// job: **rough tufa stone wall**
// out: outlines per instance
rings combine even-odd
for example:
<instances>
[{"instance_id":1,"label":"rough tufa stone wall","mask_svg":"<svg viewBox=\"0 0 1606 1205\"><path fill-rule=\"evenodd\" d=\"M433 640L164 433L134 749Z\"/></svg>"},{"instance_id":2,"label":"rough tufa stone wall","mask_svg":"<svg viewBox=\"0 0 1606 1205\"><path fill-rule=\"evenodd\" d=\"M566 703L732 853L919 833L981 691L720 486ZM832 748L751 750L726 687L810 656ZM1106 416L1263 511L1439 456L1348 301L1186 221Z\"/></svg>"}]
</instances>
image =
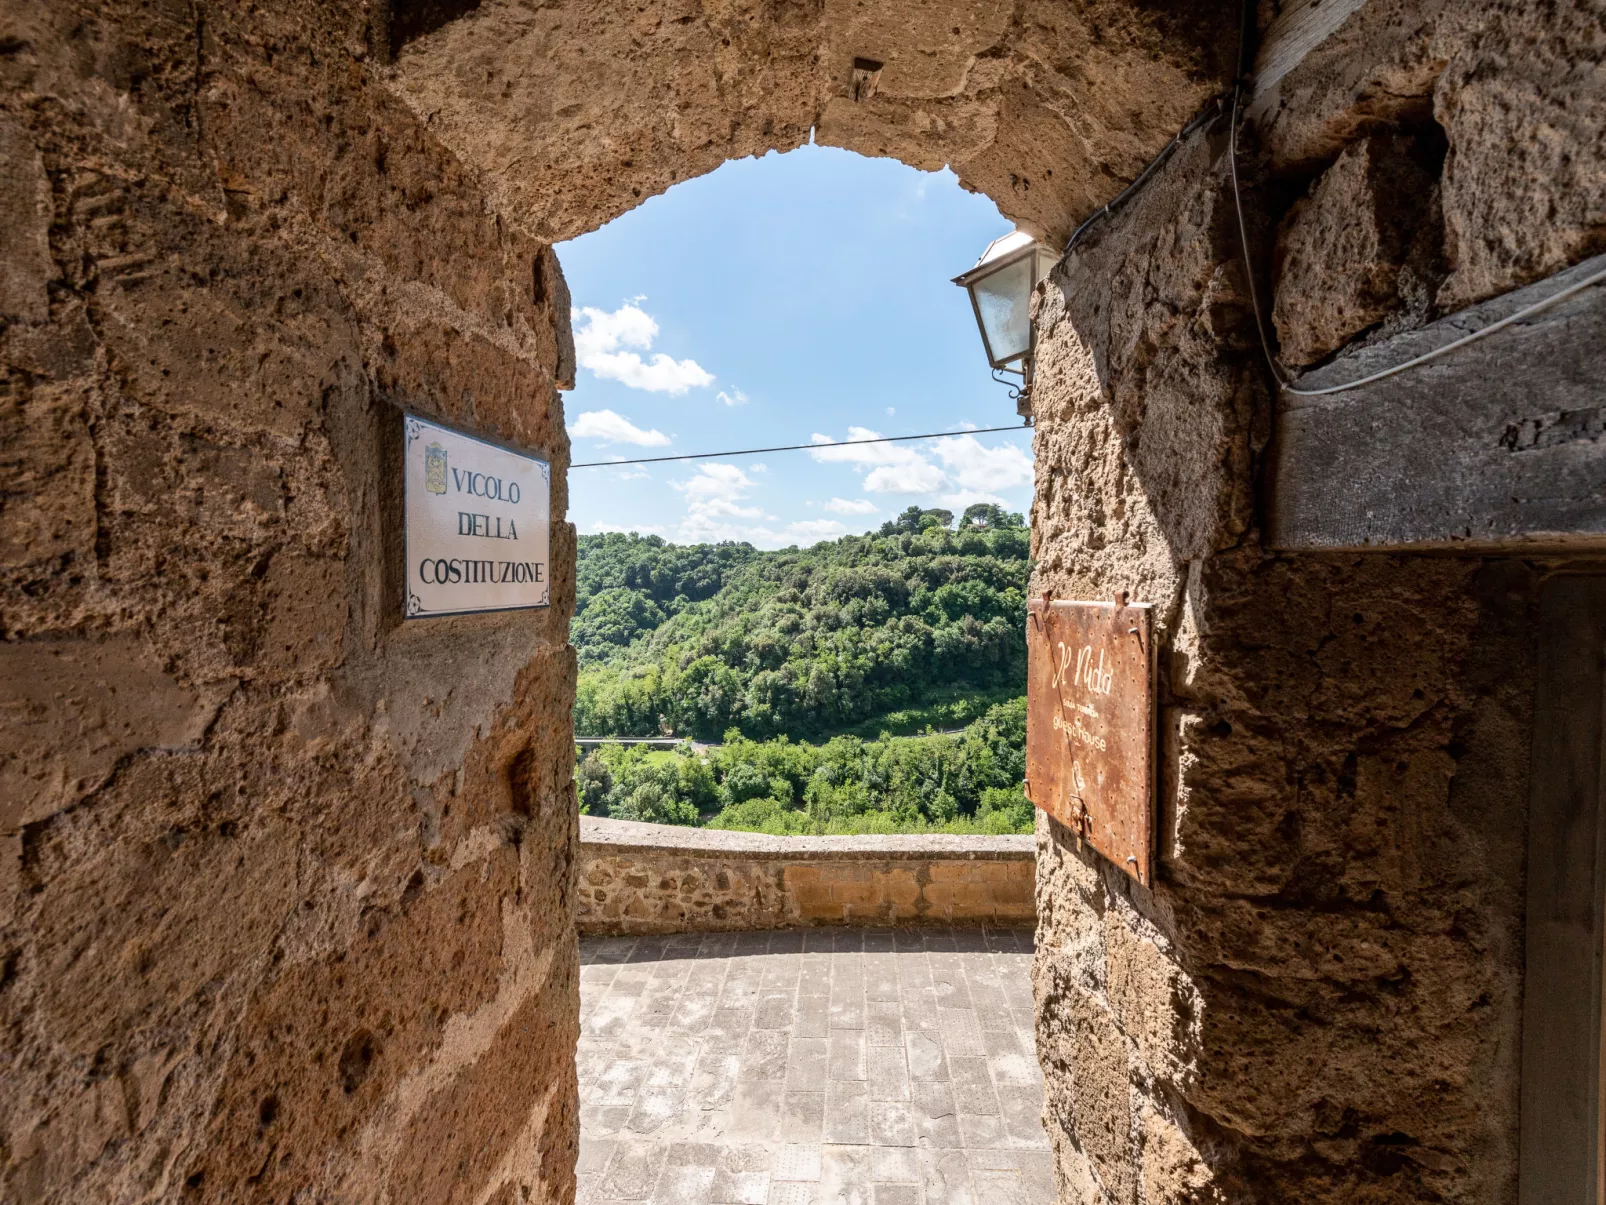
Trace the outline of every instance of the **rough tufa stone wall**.
<instances>
[{"instance_id":1,"label":"rough tufa stone wall","mask_svg":"<svg viewBox=\"0 0 1606 1205\"><path fill-rule=\"evenodd\" d=\"M398 487L402 408L553 454L555 514L562 520L567 451L555 381L570 375L565 286L552 252L495 216L474 178L370 74L374 11L359 4L6 3L0 7L0 703L0 1197L9 1202L327 1200L562 1202L573 1197L577 953L572 920L571 655L572 531L554 529L555 604L549 611L400 623Z\"/></svg>"},{"instance_id":2,"label":"rough tufa stone wall","mask_svg":"<svg viewBox=\"0 0 1606 1205\"><path fill-rule=\"evenodd\" d=\"M808 135L934 167L947 160L1027 222L1060 233L1132 174L1229 70L1231 15L1185 6L1114 3L688 6L676 0L633 8L411 0L281 4L0 0L0 354L0 626L0 1021L7 1047L0 1098L0 1196L24 1202L133 1199L567 1200L573 1191L575 1018L570 711L573 531L557 523L551 612L401 623L397 488L402 408L553 455L555 515L564 514L566 446L555 387L573 377L565 287L546 241L596 226L671 183L738 154L801 144Z\"/></svg>"},{"instance_id":3,"label":"rough tufa stone wall","mask_svg":"<svg viewBox=\"0 0 1606 1205\"><path fill-rule=\"evenodd\" d=\"M1245 287L1220 124L1188 143L1139 196L1078 246L1039 295L1034 588L1059 596L1155 602L1161 625L1160 877L1153 892L1137 886L1047 818L1039 818L1038 1038L1063 1199L1129 1205L1190 1201L1489 1201L1515 1198L1525 828L1536 599L1545 564L1457 557L1273 556L1260 546L1258 500L1272 403ZM1252 240L1272 269L1278 332L1296 362L1516 286L1599 249L1606 221L1605 89L1598 74L1564 67L1600 59L1601 6L1471 5L1451 20L1437 6L1372 2L1257 107L1270 174L1248 193ZM1425 174L1430 195L1401 199L1396 189Z\"/></svg>"},{"instance_id":4,"label":"rough tufa stone wall","mask_svg":"<svg viewBox=\"0 0 1606 1205\"><path fill-rule=\"evenodd\" d=\"M817 925L875 925L925 923L993 923L1015 927L1034 920L1034 842L1029 836L971 837L921 836L801 838L680 828L582 816L578 865L577 920L582 934L642 934L762 929Z\"/></svg>"},{"instance_id":5,"label":"rough tufa stone wall","mask_svg":"<svg viewBox=\"0 0 1606 1205\"><path fill-rule=\"evenodd\" d=\"M396 436L400 406L553 453L557 515L567 454L554 387L572 374L561 273L547 248L728 157L819 140L957 172L1028 226L1059 238L1122 186L1229 75L1237 6L1046 0L1021 4L646 3L625 9L520 0L276 5L0 0L0 351L0 683L6 718L0 786L0 1185L7 1200L249 1199L568 1201L574 1157L574 983L568 528L554 531L555 607L544 614L397 622ZM1219 125L1201 135L1070 260L1042 301L1036 538L1040 585L1062 596L1131 596L1161 605L1164 636L1162 883L1148 894L1045 824L1038 862L1040 1036L1064 1195L1094 1201L1508 1199L1512 1196L1522 841L1534 590L1543 566L1449 558L1267 556L1258 543L1256 500L1270 408L1235 255ZM1278 328L1296 358L1509 289L1601 249L1606 203L1600 4L1368 0L1251 110L1269 176L1252 192L1256 241L1283 266L1324 262L1346 289L1274 289ZM1367 136L1399 140L1436 186L1406 230L1389 229L1391 176L1355 147ZM1346 239L1325 218L1354 205L1374 226Z\"/></svg>"},{"instance_id":6,"label":"rough tufa stone wall","mask_svg":"<svg viewBox=\"0 0 1606 1205\"><path fill-rule=\"evenodd\" d=\"M1259 97L1250 109L1272 169L1290 183L1322 172L1368 132L1400 132L1438 142L1447 151L1432 201L1443 213L1442 249L1447 271L1434 300L1440 312L1453 312L1606 250L1606 91L1599 82L1606 24L1600 0L1538 5L1509 0L1368 0L1293 70ZM1262 15L1293 7L1292 0L1272 0Z\"/></svg>"}]
</instances>

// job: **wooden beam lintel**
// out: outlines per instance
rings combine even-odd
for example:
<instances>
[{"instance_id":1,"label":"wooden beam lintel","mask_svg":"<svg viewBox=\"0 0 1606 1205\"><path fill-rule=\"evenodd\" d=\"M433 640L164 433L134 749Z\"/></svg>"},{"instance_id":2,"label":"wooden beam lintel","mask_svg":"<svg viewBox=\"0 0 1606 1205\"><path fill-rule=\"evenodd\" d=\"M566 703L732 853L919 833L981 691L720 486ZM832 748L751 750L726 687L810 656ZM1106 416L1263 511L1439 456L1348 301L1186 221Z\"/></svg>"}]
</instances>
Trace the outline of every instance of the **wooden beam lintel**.
<instances>
[{"instance_id":1,"label":"wooden beam lintel","mask_svg":"<svg viewBox=\"0 0 1606 1205\"><path fill-rule=\"evenodd\" d=\"M1606 550L1606 287L1603 282L1434 361L1352 391L1316 399L1281 394L1269 477L1268 544L1287 550L1405 550L1533 553ZM1438 348L1606 269L1606 256L1597 256L1532 285L1349 354L1299 379L1302 388L1323 388L1366 376Z\"/></svg>"}]
</instances>

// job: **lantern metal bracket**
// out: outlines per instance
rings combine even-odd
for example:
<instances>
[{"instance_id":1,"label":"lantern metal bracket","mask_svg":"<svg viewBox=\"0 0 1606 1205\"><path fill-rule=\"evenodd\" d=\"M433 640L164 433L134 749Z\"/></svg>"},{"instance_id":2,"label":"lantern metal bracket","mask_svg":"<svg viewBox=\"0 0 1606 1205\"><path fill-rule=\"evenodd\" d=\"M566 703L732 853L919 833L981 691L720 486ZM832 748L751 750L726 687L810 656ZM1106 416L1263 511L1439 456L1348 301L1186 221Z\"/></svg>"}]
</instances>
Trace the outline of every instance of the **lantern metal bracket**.
<instances>
[{"instance_id":1,"label":"lantern metal bracket","mask_svg":"<svg viewBox=\"0 0 1606 1205\"><path fill-rule=\"evenodd\" d=\"M993 380L1007 387L1011 401L1015 404L1017 414L1022 417L1026 426L1034 425L1031 407L1031 388L1033 359L1029 356L1023 359L1021 369L993 369L991 373ZM1022 379L1019 384L1006 379L1005 373L1018 374Z\"/></svg>"},{"instance_id":2,"label":"lantern metal bracket","mask_svg":"<svg viewBox=\"0 0 1606 1205\"><path fill-rule=\"evenodd\" d=\"M1026 426L1031 426L1031 384L1025 379L1018 384L1004 377L1004 373L1013 373L1013 368L993 368L993 379L1009 390L1009 401L1015 403L1015 413L1026 420ZM1021 378L1029 378L1027 373L1020 373ZM1027 361L1028 368L1031 363Z\"/></svg>"}]
</instances>

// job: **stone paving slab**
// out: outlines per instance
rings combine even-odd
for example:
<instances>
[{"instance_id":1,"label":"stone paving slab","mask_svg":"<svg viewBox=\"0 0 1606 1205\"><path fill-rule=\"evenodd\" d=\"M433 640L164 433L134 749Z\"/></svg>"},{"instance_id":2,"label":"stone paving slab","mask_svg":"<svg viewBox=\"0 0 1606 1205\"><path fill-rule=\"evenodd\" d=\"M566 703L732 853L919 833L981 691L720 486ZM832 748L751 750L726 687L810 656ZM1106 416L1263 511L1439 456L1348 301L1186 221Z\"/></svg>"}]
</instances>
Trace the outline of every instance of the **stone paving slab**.
<instances>
[{"instance_id":1,"label":"stone paving slab","mask_svg":"<svg viewBox=\"0 0 1606 1205\"><path fill-rule=\"evenodd\" d=\"M1041 1123L1042 1079L1035 1053L1030 987L1031 933L1025 929L822 929L581 939L581 1040L576 1055L582 1109L578 1205L1046 1205L1054 1199L1052 1159Z\"/></svg>"}]
</instances>

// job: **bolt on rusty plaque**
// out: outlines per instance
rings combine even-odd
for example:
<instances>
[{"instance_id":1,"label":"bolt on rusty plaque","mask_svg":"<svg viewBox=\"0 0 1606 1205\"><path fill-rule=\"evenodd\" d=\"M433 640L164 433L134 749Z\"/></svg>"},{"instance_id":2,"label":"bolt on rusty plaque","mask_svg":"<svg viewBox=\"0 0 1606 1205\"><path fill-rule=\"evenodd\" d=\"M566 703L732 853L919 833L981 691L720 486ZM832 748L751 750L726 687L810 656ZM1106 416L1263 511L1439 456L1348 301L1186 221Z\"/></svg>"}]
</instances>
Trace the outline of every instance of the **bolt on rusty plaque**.
<instances>
[{"instance_id":1,"label":"bolt on rusty plaque","mask_svg":"<svg viewBox=\"0 0 1606 1205\"><path fill-rule=\"evenodd\" d=\"M1027 642L1028 656L1027 797L1142 884L1153 884L1155 712L1153 619L1151 604L1028 600Z\"/></svg>"}]
</instances>

